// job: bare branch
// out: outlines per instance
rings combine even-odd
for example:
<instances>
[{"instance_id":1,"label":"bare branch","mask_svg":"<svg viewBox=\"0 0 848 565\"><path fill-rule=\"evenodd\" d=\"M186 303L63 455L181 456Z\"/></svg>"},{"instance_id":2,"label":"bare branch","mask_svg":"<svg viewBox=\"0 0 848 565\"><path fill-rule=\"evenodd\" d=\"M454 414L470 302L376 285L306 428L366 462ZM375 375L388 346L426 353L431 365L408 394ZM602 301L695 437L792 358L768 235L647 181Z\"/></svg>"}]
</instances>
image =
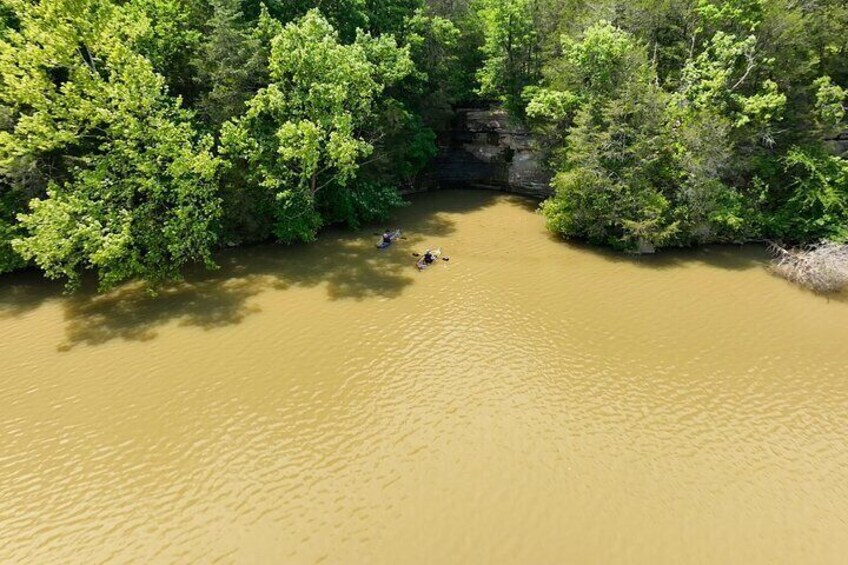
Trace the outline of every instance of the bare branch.
<instances>
[{"instance_id":1,"label":"bare branch","mask_svg":"<svg viewBox=\"0 0 848 565\"><path fill-rule=\"evenodd\" d=\"M770 243L770 250L775 256L772 268L774 272L790 281L822 294L831 293L836 293L848 288L848 245L824 241L820 243L800 249L786 249L774 243Z\"/></svg>"},{"instance_id":2,"label":"bare branch","mask_svg":"<svg viewBox=\"0 0 848 565\"><path fill-rule=\"evenodd\" d=\"M743 84L750 74L756 65L754 54L753 52L746 53L747 63L746 69L742 77L732 86L730 90L733 91Z\"/></svg>"}]
</instances>

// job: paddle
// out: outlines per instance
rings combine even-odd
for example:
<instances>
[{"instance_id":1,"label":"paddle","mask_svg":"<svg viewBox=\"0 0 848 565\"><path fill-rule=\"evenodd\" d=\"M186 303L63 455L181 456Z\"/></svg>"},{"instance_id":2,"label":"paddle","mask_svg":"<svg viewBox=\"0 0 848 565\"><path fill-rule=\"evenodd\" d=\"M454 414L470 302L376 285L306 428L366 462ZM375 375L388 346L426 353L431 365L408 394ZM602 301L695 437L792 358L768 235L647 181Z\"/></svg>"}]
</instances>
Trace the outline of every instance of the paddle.
<instances>
[{"instance_id":1,"label":"paddle","mask_svg":"<svg viewBox=\"0 0 848 565\"><path fill-rule=\"evenodd\" d=\"M380 237L384 234L383 233L389 232L390 233L395 233L388 230L385 231L387 232L377 233L378 232L372 233L372 235ZM396 239L407 240L408 238L404 236L401 235L397 237L393 239Z\"/></svg>"},{"instance_id":2,"label":"paddle","mask_svg":"<svg viewBox=\"0 0 848 565\"><path fill-rule=\"evenodd\" d=\"M413 251L411 255L414 257L421 257L421 254ZM442 257L441 259L444 261L450 261L450 257Z\"/></svg>"}]
</instances>

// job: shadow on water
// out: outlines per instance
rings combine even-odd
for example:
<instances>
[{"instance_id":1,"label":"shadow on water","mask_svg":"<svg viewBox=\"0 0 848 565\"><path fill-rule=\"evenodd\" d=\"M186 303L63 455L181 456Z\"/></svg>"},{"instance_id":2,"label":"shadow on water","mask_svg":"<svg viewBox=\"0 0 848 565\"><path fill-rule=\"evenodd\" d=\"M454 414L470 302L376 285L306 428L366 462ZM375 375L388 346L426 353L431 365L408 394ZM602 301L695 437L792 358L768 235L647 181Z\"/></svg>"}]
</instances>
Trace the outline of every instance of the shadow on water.
<instances>
[{"instance_id":1,"label":"shadow on water","mask_svg":"<svg viewBox=\"0 0 848 565\"><path fill-rule=\"evenodd\" d=\"M529 199L494 191L482 190L449 190L445 189L408 196L410 206L398 210L391 221L393 225L401 226L409 239L414 241L450 236L456 231L455 223L445 216L451 214L461 214L484 209L493 205L506 203L531 210L538 208L538 202Z\"/></svg>"},{"instance_id":2,"label":"shadow on water","mask_svg":"<svg viewBox=\"0 0 848 565\"><path fill-rule=\"evenodd\" d=\"M157 328L174 321L182 326L197 327L208 330L237 324L262 310L249 300L267 289L313 288L324 284L329 300L361 300L378 297L397 297L413 280L409 262L397 253L379 252L373 247L374 236L360 237L327 232L314 244L289 247L269 244L221 252L216 259L220 268L212 273L198 268L187 271L184 282L165 287L153 297L139 284L126 285L114 291L100 295L88 290L68 298L64 304L67 342L62 347L68 350L78 344L97 345L116 339L143 341L155 338Z\"/></svg>"},{"instance_id":3,"label":"shadow on water","mask_svg":"<svg viewBox=\"0 0 848 565\"><path fill-rule=\"evenodd\" d=\"M578 241L565 240L554 234L550 234L550 238L573 249L599 256L608 261L661 271L687 267L693 264L704 265L722 270L741 271L760 269L783 284L789 285L817 299L842 304L848 304L848 290L836 293L824 294L800 287L773 272L769 267L772 258L765 246L757 243L743 244L720 244L689 248L663 249L652 255L638 255L624 253Z\"/></svg>"},{"instance_id":4,"label":"shadow on water","mask_svg":"<svg viewBox=\"0 0 848 565\"><path fill-rule=\"evenodd\" d=\"M311 288L324 285L329 301L398 297L415 279L415 259L410 255L418 247L451 235L457 229L449 214L468 212L495 204L497 194L470 192L445 198L435 194L413 195L411 206L398 211L389 224L403 226L406 239L384 251L375 250L377 225L356 232L334 229L324 230L315 243L286 246L269 244L222 251L215 256L219 269L210 272L199 267L187 269L184 281L163 288L153 297L138 283L127 284L107 293L97 294L95 281L87 280L82 289L70 296L64 296L62 284L45 280L35 271L0 276L0 319L20 317L50 300L60 300L64 316L66 340L58 349L69 350L79 345L99 345L116 339L143 341L155 339L158 328L170 323L210 330L237 324L262 310L249 299L268 289Z\"/></svg>"},{"instance_id":5,"label":"shadow on water","mask_svg":"<svg viewBox=\"0 0 848 565\"><path fill-rule=\"evenodd\" d=\"M613 263L621 263L654 270L669 270L684 267L695 263L723 269L739 271L767 267L769 256L764 246L757 244L736 245L732 244L687 248L663 249L654 254L630 254L582 242L566 240L552 233L550 237L574 249L595 254Z\"/></svg>"},{"instance_id":6,"label":"shadow on water","mask_svg":"<svg viewBox=\"0 0 848 565\"><path fill-rule=\"evenodd\" d=\"M63 296L61 283L47 280L34 270L0 276L0 320L22 317L49 301L58 301L64 314L66 339L59 349L69 350L79 345L99 345L117 339L140 341L155 339L159 328L170 323L209 330L234 325L262 310L250 299L268 289L312 288L324 286L329 301L395 298L416 280L413 253L422 251L424 247L442 245L457 229L451 214L469 213L504 202L533 212L539 203L525 198L484 191L438 191L410 197L411 205L398 211L388 225L403 227L405 238L385 251L375 250L376 233L385 226L371 226L355 232L333 229L323 231L316 243L290 246L262 245L222 251L215 256L220 269L210 272L198 267L186 270L185 281L161 288L157 296L151 296L139 283L128 284L105 294L97 294L95 281L88 280L83 289L70 296ZM652 269L675 269L695 262L723 269L744 270L765 267L769 256L761 246L712 246L708 248L664 251L652 256L633 256L574 242L563 242L569 247L599 255L610 261ZM848 293L826 299L848 303Z\"/></svg>"},{"instance_id":7,"label":"shadow on water","mask_svg":"<svg viewBox=\"0 0 848 565\"><path fill-rule=\"evenodd\" d=\"M48 300L62 296L63 288L63 283L55 281L46 280L40 272L33 269L29 269L21 271L0 275L0 320L11 318L18 318L39 307Z\"/></svg>"}]
</instances>

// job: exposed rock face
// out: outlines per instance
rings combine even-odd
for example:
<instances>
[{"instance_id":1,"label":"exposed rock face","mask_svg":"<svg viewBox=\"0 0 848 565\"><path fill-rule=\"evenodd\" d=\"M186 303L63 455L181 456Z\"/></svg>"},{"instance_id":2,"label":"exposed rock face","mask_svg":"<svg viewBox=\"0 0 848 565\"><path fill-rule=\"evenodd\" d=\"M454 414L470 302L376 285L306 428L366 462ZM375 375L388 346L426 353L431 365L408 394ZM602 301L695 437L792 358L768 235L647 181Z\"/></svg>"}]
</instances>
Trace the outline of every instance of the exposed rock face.
<instances>
[{"instance_id":1,"label":"exposed rock face","mask_svg":"<svg viewBox=\"0 0 848 565\"><path fill-rule=\"evenodd\" d=\"M835 154L848 158L848 130L836 136L830 138L826 138L826 140Z\"/></svg>"},{"instance_id":2,"label":"exposed rock face","mask_svg":"<svg viewBox=\"0 0 848 565\"><path fill-rule=\"evenodd\" d=\"M542 199L553 194L550 186L551 174L544 165L542 152L527 129L511 120L506 111L495 107L491 108L458 108L451 130L439 133L439 153L422 177L418 190L426 190L436 188L485 188L512 192Z\"/></svg>"}]
</instances>

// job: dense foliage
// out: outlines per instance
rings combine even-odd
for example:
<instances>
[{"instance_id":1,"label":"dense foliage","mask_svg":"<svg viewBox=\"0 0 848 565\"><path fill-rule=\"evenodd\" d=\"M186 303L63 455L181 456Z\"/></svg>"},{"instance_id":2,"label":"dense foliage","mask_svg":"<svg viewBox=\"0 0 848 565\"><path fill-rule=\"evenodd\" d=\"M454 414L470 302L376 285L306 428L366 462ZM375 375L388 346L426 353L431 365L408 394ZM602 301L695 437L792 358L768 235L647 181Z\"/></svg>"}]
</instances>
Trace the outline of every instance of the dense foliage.
<instances>
[{"instance_id":1,"label":"dense foliage","mask_svg":"<svg viewBox=\"0 0 848 565\"><path fill-rule=\"evenodd\" d=\"M316 3L243 0L4 0L0 12L0 273L34 263L49 277L65 279L74 287L86 271L96 272L103 288L137 277L151 284L178 277L184 263L199 261L212 265L211 254L217 245L274 238L280 241L309 240L328 222L358 223L378 219L402 203L397 188L411 181L435 153L432 115L444 114L465 87L459 67L459 30L449 21L427 10L419 0L365 1L340 0Z\"/></svg>"},{"instance_id":2,"label":"dense foliage","mask_svg":"<svg viewBox=\"0 0 848 565\"><path fill-rule=\"evenodd\" d=\"M6 248L4 266L12 266L18 261L14 253L39 265L49 277L65 276L74 284L84 268L97 268L105 285L136 276L156 280L174 275L186 261L209 260L209 250L216 237L211 227L221 213L214 183L218 163L211 153L212 139L197 136L188 113L168 94L162 77L155 72L149 60L133 51L131 45L150 32L149 22L114 5L85 5L72 0L28 6L18 11L19 30L9 30L0 46L3 84L0 93L6 124L0 135L0 169L8 186L2 187L12 206L25 204L25 198L32 198L27 207L21 207L11 231L17 235Z\"/></svg>"},{"instance_id":3,"label":"dense foliage","mask_svg":"<svg viewBox=\"0 0 848 565\"><path fill-rule=\"evenodd\" d=\"M848 101L848 6L840 0L797 2L789 0L651 0L585 2L577 0L474 0L470 2L485 58L478 71L480 94L496 97L537 129L550 151L556 195L542 207L552 229L564 235L631 250L714 241L777 238L793 243L848 238L848 162L826 146L825 139L848 128L845 120Z\"/></svg>"},{"instance_id":4,"label":"dense foliage","mask_svg":"<svg viewBox=\"0 0 848 565\"><path fill-rule=\"evenodd\" d=\"M435 153L435 130L450 118L453 103L496 99L537 131L553 168L555 195L542 206L551 228L562 234L634 251L705 242L773 238L791 243L848 239L848 162L826 140L848 128L848 5L839 0L451 0L4 0L0 6L0 273L31 264L75 286L86 271L96 272L104 288L135 277L153 284L177 277L184 263L207 262L218 245L271 239L311 241L322 226L338 221L354 225L382 218L401 201L397 189L411 183Z\"/></svg>"}]
</instances>

